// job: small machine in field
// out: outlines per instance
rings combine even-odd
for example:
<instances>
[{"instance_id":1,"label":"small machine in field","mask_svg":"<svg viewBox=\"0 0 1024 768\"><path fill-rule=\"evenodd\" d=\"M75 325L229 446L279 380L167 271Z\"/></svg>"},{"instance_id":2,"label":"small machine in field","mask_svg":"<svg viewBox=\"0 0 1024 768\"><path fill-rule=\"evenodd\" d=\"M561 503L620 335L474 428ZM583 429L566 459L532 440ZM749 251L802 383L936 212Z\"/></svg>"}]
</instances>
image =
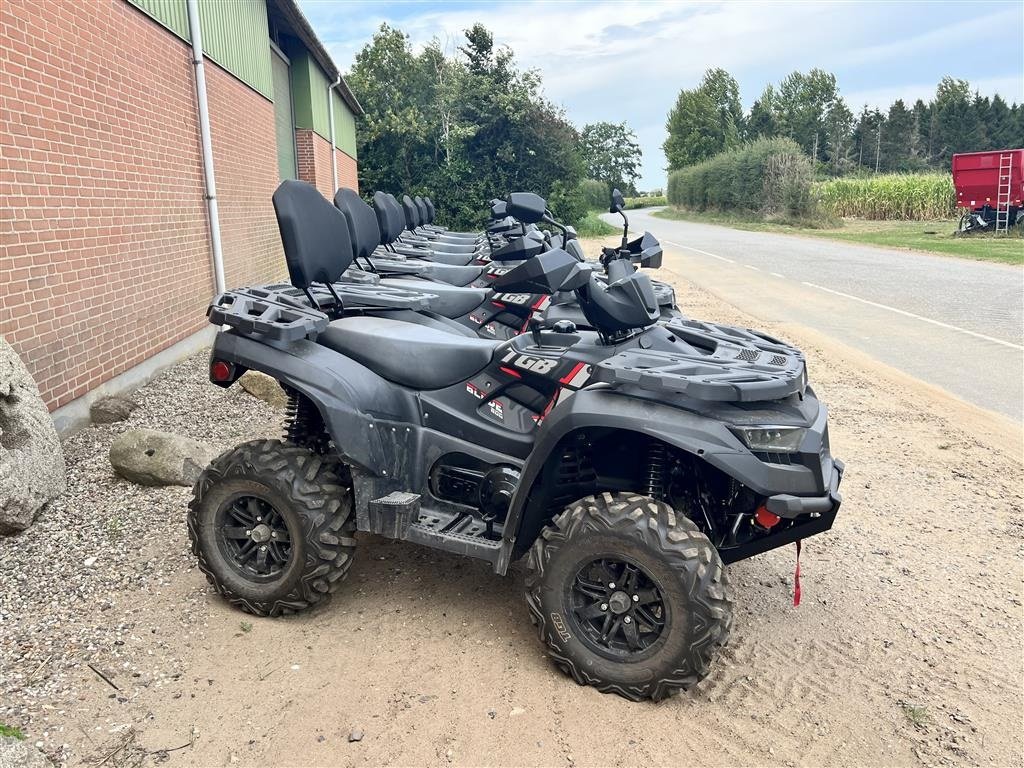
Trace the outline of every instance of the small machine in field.
<instances>
[{"instance_id":1,"label":"small machine in field","mask_svg":"<svg viewBox=\"0 0 1024 768\"><path fill-rule=\"evenodd\" d=\"M1006 232L1012 227L1024 225L1024 149L1013 149L954 154L952 160L952 174L957 197L958 206L967 210L961 218L958 230L962 234L980 232Z\"/></svg>"}]
</instances>

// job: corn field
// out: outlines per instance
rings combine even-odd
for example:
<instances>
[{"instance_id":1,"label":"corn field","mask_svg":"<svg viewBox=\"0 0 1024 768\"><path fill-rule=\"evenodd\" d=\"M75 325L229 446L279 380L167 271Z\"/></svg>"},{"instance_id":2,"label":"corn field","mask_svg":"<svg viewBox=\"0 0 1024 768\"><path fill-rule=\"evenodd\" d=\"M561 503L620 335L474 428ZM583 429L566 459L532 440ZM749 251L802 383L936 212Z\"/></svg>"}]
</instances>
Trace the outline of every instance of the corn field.
<instances>
[{"instance_id":1,"label":"corn field","mask_svg":"<svg viewBox=\"0 0 1024 768\"><path fill-rule=\"evenodd\" d=\"M956 200L951 175L942 173L922 174L886 174L860 178L842 178L816 183L814 189L821 210L833 216L877 220L933 220L954 218L956 214Z\"/></svg>"}]
</instances>

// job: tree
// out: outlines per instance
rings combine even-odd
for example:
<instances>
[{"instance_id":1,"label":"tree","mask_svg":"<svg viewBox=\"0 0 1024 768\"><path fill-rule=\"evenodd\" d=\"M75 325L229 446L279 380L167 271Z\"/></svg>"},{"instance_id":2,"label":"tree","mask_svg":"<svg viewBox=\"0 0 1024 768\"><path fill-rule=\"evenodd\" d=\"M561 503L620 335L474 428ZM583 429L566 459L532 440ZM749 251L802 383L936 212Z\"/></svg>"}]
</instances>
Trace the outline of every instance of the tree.
<instances>
[{"instance_id":1,"label":"tree","mask_svg":"<svg viewBox=\"0 0 1024 768\"><path fill-rule=\"evenodd\" d=\"M1019 138L1015 135L1013 113L1005 101L996 93L989 104L986 120L988 135L991 147L995 149L1012 148L1021 146Z\"/></svg>"},{"instance_id":2,"label":"tree","mask_svg":"<svg viewBox=\"0 0 1024 768\"><path fill-rule=\"evenodd\" d=\"M813 160L821 159L826 130L826 116L839 99L835 75L819 69L812 69L809 73L793 72L781 81L775 101L775 117L780 135L792 137Z\"/></svg>"},{"instance_id":3,"label":"tree","mask_svg":"<svg viewBox=\"0 0 1024 768\"><path fill-rule=\"evenodd\" d=\"M830 106L824 117L824 151L829 173L835 176L845 173L852 165L851 155L853 148L852 136L853 120L853 115L842 98L838 98Z\"/></svg>"},{"instance_id":4,"label":"tree","mask_svg":"<svg viewBox=\"0 0 1024 768\"><path fill-rule=\"evenodd\" d=\"M910 169L910 164L912 137L914 125L913 114L905 105L902 99L897 99L890 107L885 122L885 129L881 138L881 155L880 170L887 171L906 171Z\"/></svg>"},{"instance_id":5,"label":"tree","mask_svg":"<svg viewBox=\"0 0 1024 768\"><path fill-rule=\"evenodd\" d=\"M769 83L765 88L760 98L753 103L749 116L745 119L745 138L752 140L763 137L768 139L778 134L776 95L774 87Z\"/></svg>"},{"instance_id":6,"label":"tree","mask_svg":"<svg viewBox=\"0 0 1024 768\"><path fill-rule=\"evenodd\" d=\"M968 81L944 77L937 87L933 110L933 160L944 169L949 169L951 158L954 153L970 151L974 149L979 137L978 116L973 105Z\"/></svg>"},{"instance_id":7,"label":"tree","mask_svg":"<svg viewBox=\"0 0 1024 768\"><path fill-rule=\"evenodd\" d=\"M583 176L578 134L561 110L540 96L540 78L533 71L519 71L509 49L495 47L492 34L480 24L465 31L465 42L455 57L447 56L436 41L415 55L406 35L384 24L357 56L348 80L367 112L357 132L361 188L431 194L447 225L468 228L483 223L485 200L519 190L531 190L548 197L553 191L569 202L574 198L563 190L575 190Z\"/></svg>"},{"instance_id":8,"label":"tree","mask_svg":"<svg viewBox=\"0 0 1024 768\"><path fill-rule=\"evenodd\" d=\"M706 72L701 84L695 89L680 91L675 105L669 114L666 127L669 135L663 146L671 170L694 164L739 144L742 122L742 109L739 102L738 86L732 76L720 69L711 69Z\"/></svg>"},{"instance_id":9,"label":"tree","mask_svg":"<svg viewBox=\"0 0 1024 768\"><path fill-rule=\"evenodd\" d=\"M628 195L635 195L635 182L638 177L642 153L634 132L624 123L598 122L584 126L580 138L580 150L587 178L596 179L606 183L609 189L617 187Z\"/></svg>"}]
</instances>

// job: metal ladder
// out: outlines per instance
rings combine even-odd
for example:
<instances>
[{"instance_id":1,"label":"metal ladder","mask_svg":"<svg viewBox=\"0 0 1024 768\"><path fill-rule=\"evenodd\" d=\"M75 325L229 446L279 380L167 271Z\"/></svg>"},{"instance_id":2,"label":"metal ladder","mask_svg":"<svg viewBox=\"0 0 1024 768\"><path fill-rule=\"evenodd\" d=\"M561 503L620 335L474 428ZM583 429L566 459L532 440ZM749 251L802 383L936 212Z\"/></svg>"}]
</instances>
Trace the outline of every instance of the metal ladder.
<instances>
[{"instance_id":1,"label":"metal ladder","mask_svg":"<svg viewBox=\"0 0 1024 768\"><path fill-rule=\"evenodd\" d=\"M995 232L1008 232L1011 191L1012 163L1013 153L1002 153L1000 157L997 197Z\"/></svg>"}]
</instances>

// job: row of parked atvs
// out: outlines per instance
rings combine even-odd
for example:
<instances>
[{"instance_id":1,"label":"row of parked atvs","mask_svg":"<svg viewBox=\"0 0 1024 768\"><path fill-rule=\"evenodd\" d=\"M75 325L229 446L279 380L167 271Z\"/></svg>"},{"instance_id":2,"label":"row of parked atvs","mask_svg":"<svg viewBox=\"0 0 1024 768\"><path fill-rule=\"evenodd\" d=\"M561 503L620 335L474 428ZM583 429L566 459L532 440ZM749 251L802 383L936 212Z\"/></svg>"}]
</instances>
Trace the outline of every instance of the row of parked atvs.
<instances>
[{"instance_id":1,"label":"row of parked atvs","mask_svg":"<svg viewBox=\"0 0 1024 768\"><path fill-rule=\"evenodd\" d=\"M613 192L611 210L623 215L622 241L588 262L572 228L560 225L539 195L518 192L490 203L490 220L483 232L451 232L436 223L431 199L375 193L372 207L350 190L339 190L332 204L306 183L286 180L272 196L291 282L230 290L213 299L208 318L220 327L211 356L210 380L226 388L248 370L262 371L280 382L290 398L284 439L245 443L217 458L198 480L187 520L198 564L221 595L244 610L264 616L304 610L336 590L351 566L360 530L486 560L500 574L525 555L526 602L552 659L578 681L634 699L660 699L701 679L729 635L733 612L724 565L828 530L837 514L843 465L829 451L826 410L808 384L804 357L797 349L759 332L687 319L677 310L672 287L652 281L641 269L661 266L661 246L649 232L630 240L621 195Z\"/></svg>"}]
</instances>

